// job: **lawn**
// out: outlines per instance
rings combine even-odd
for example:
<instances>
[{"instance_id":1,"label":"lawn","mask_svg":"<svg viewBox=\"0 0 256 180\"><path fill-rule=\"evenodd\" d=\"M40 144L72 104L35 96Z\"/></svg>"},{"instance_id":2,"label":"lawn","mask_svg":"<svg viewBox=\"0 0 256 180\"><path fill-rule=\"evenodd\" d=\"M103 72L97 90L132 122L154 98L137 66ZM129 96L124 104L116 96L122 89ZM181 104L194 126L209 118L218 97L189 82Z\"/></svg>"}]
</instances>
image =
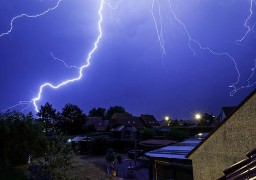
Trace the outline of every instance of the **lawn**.
<instances>
[{"instance_id":1,"label":"lawn","mask_svg":"<svg viewBox=\"0 0 256 180\"><path fill-rule=\"evenodd\" d=\"M100 180L111 179L111 178L107 176L106 171L105 165L105 161L104 157L94 157L75 155L72 159L72 168L68 170L68 172L67 173L78 180L90 179L93 180Z\"/></svg>"},{"instance_id":2,"label":"lawn","mask_svg":"<svg viewBox=\"0 0 256 180\"><path fill-rule=\"evenodd\" d=\"M73 179L78 180L101 180L112 179L112 178L107 176L105 165L105 160L104 156L96 157L91 156L87 155L74 155L71 160L72 167L71 167L67 170L67 174ZM29 164L25 164L16 168L18 169L25 172L25 174L29 174L28 170ZM9 177L6 179L9 179L9 178L12 173L6 173L4 177ZM19 178L14 177L10 179L19 179ZM19 177L22 175L18 173L17 176ZM14 170L18 172L20 171L16 170Z\"/></svg>"}]
</instances>

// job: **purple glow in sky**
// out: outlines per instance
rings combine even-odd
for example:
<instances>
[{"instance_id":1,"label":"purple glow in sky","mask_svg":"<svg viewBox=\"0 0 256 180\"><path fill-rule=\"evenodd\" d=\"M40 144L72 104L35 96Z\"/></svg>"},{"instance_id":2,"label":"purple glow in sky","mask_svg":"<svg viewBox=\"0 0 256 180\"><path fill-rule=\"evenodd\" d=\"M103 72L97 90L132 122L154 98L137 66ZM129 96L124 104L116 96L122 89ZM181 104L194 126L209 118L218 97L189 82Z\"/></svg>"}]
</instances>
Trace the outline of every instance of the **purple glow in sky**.
<instances>
[{"instance_id":1,"label":"purple glow in sky","mask_svg":"<svg viewBox=\"0 0 256 180\"><path fill-rule=\"evenodd\" d=\"M194 112L205 112L217 114L221 106L235 105L255 88L256 76L254 72L256 65L256 18L255 14L256 6L255 0L240 0L232 1L226 0L219 2L212 0L205 1L199 0L178 1L174 0L73 0L33 0L15 1L2 0L0 4L0 57L1 61L0 72L1 89L0 98L1 102L0 109L5 109L18 103L14 108L20 111L30 105L25 111L35 111L35 105L41 105L48 101L59 110L67 103L77 104L86 112L94 107L106 107L117 105L124 106L128 112L138 115L145 113L153 114L160 120L165 114L175 118L191 119ZM45 82L51 83L55 88L45 87L40 89ZM61 83L80 79L63 87Z\"/></svg>"}]
</instances>

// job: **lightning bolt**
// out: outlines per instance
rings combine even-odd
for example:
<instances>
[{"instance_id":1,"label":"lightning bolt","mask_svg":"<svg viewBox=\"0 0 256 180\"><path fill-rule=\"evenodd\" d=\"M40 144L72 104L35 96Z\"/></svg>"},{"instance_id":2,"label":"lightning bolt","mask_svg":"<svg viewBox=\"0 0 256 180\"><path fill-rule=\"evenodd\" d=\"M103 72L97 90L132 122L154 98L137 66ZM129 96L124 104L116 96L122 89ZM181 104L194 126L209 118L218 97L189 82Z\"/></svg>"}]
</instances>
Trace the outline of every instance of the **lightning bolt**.
<instances>
[{"instance_id":1,"label":"lightning bolt","mask_svg":"<svg viewBox=\"0 0 256 180\"><path fill-rule=\"evenodd\" d=\"M218 56L223 56L232 61L233 64L237 73L237 80L232 84L228 87L234 88L233 89L230 93L231 97L232 96L239 90L245 87L245 86L240 86L242 87L237 88L236 86L240 81L240 77L241 75L238 66L237 61L233 56L226 52L217 52L213 50L209 47L203 46L199 41L192 37L185 24L178 18L173 9L173 7L171 1L172 0L168 0L169 7L171 14L175 20L177 22L181 25L185 33L188 38L188 47L190 48L193 53L193 55L196 55L196 51L192 47L192 43L197 45L199 49L206 51L213 55ZM155 27L158 39L161 49L164 54L166 53L164 44L164 40L162 30L162 24L160 20L160 31L156 20L155 14L153 10L156 3L157 3L158 7L158 14L161 20L161 9L159 5L159 1L157 0L152 0L151 12L153 20L154 20ZM245 23L245 27L250 27L246 25L248 21L252 15L252 5L255 0L249 0L251 1L250 12L251 12ZM254 72L254 68L252 73L247 81L249 82L249 81L253 76ZM256 83L254 83L250 85L251 88L251 86ZM246 36L249 32L244 35ZM246 87L250 87L248 86L246 86Z\"/></svg>"},{"instance_id":2,"label":"lightning bolt","mask_svg":"<svg viewBox=\"0 0 256 180\"><path fill-rule=\"evenodd\" d=\"M67 65L65 61L54 56L53 53L50 53L52 57L54 60L62 62L66 68L72 68L81 69L79 67L75 66L73 66Z\"/></svg>"},{"instance_id":3,"label":"lightning bolt","mask_svg":"<svg viewBox=\"0 0 256 180\"><path fill-rule=\"evenodd\" d=\"M253 6L253 2L256 6L256 0L250 0L250 5L249 12L250 12L248 17L246 19L244 23L244 27L247 29L245 33L241 38L241 39L235 41L238 42L242 42L247 36L251 31L251 30L255 31L254 30L255 23L252 28L248 25L248 21L249 21L253 14L253 8L252 10Z\"/></svg>"},{"instance_id":4,"label":"lightning bolt","mask_svg":"<svg viewBox=\"0 0 256 180\"><path fill-rule=\"evenodd\" d=\"M30 107L31 103L31 101L20 101L20 102L12 106L2 110L1 112L3 112L7 111L16 107L18 107L23 106L21 107L26 106L24 109L23 107L21 111L22 112Z\"/></svg>"},{"instance_id":5,"label":"lightning bolt","mask_svg":"<svg viewBox=\"0 0 256 180\"><path fill-rule=\"evenodd\" d=\"M21 18L25 17L30 18L37 18L41 16L45 15L52 11L53 11L58 8L60 4L63 0L58 0L56 5L54 7L50 8L49 8L43 12L39 14L33 15L23 14L19 14L21 15L16 16L13 18L12 19L10 23L10 29L8 31L1 34L0 33L0 38L6 35L9 35L12 31L14 26L14 22Z\"/></svg>"},{"instance_id":6,"label":"lightning bolt","mask_svg":"<svg viewBox=\"0 0 256 180\"><path fill-rule=\"evenodd\" d=\"M159 2L155 0L153 0L152 3L151 8L151 12L152 18L154 22L155 28L157 35L158 39L162 54L162 58L166 53L165 46L165 43L163 33L162 18L161 14L161 10ZM157 20L154 14L154 9L156 3L157 5L158 14L160 21L160 25L158 25Z\"/></svg>"},{"instance_id":7,"label":"lightning bolt","mask_svg":"<svg viewBox=\"0 0 256 180\"><path fill-rule=\"evenodd\" d=\"M100 0L100 4L98 12L99 19L98 22L98 35L90 52L89 52L84 65L80 66L81 67L67 65L64 60L60 59L56 57L51 53L52 58L63 63L65 67L70 68L74 68L78 69L79 75L71 79L68 79L58 84L52 84L49 82L42 84L39 88L37 95L33 97L30 101L20 101L19 103L4 110L3 111L20 106L26 106L26 110L32 103L37 113L38 111L38 107L37 103L40 101L43 94L45 88L58 89L66 85L80 80L83 76L83 72L90 64L91 59L93 55L97 49L99 44L102 37L102 25L103 17L102 13L104 4L108 5L111 9L117 9L122 0L118 0L117 2L112 4L106 0ZM170 0L168 0L169 9L171 15L178 24L180 24L186 35L188 39L188 47L190 48L194 55L196 55L196 50L193 48L195 44L199 49L206 51L211 54L217 56L222 56L232 61L233 64L237 73L237 80L229 86L234 89L230 93L231 97L239 90L247 87L251 87L256 84L256 82L252 83L250 81L255 74L256 68L256 59L255 61L255 65L250 76L247 81L248 82L246 86L236 87L240 80L240 73L236 59L227 52L217 52L208 47L203 46L199 41L192 37L189 31L186 26L176 15L174 11ZM163 33L163 28L162 11L160 5L161 1L157 0L152 0L151 9L151 13L155 28L158 40L162 54L162 58L166 54L165 41ZM39 14L34 15L22 14L15 17L11 20L10 25L10 29L6 32L0 34L0 38L11 33L13 29L15 21L19 19L24 17L31 18L36 18L45 15L58 8L60 4L63 0L58 0L56 5ZM236 40L241 43L252 30L256 35L255 28L256 24L254 24L252 28L247 24L251 18L253 14L253 3L256 4L256 0L250 0L250 12L248 16L245 21L244 26L247 30L240 40ZM157 18L154 12L155 8L157 11Z\"/></svg>"},{"instance_id":8,"label":"lightning bolt","mask_svg":"<svg viewBox=\"0 0 256 180\"><path fill-rule=\"evenodd\" d=\"M100 0L100 6L98 12L99 17L98 24L98 33L99 33L94 43L94 45L90 52L88 54L85 64L79 67L75 66L70 66L65 63L65 61L56 57L55 57L52 52L51 55L53 59L61 62L68 68L75 68L79 70L79 74L76 78L68 79L56 85L50 84L52 83L47 82L43 84L39 87L39 91L37 95L32 99L29 101L21 101L15 105L12 106L6 109L2 110L2 112L20 106L25 106L27 107L22 110L23 111L28 108L32 103L34 107L36 112L39 112L38 108L37 103L41 99L43 92L44 89L48 87L55 89L61 88L61 87L76 81L78 81L82 78L84 69L91 65L90 64L90 63L92 56L97 49L101 38L102 38L102 28L101 26L103 19L102 13L103 9L104 0ZM11 22L11 26L10 30L6 32L1 34L0 37L10 34L12 32L13 26L14 21L22 17L36 18L37 17L42 16L56 9L63 0L59 0L56 6L52 8L47 9L47 10L40 14L34 15L30 15L24 14L14 17Z\"/></svg>"},{"instance_id":9,"label":"lightning bolt","mask_svg":"<svg viewBox=\"0 0 256 180\"><path fill-rule=\"evenodd\" d=\"M103 8L104 0L101 0L100 7L98 11L99 18L98 25L98 31L99 33L97 38L92 49L89 53L86 60L86 63L80 67L79 68L79 76L72 79L69 79L60 83L56 85L54 85L48 82L41 85L39 89L39 91L36 97L35 97L31 100L35 108L36 113L37 112L39 111L38 109L37 102L41 99L43 91L46 87L49 87L53 89L57 89L70 83L77 81L81 79L83 75L83 70L89 66L90 65L90 61L92 57L92 56L97 49L98 47L98 45L102 36L102 28L101 26L103 18L102 13Z\"/></svg>"}]
</instances>

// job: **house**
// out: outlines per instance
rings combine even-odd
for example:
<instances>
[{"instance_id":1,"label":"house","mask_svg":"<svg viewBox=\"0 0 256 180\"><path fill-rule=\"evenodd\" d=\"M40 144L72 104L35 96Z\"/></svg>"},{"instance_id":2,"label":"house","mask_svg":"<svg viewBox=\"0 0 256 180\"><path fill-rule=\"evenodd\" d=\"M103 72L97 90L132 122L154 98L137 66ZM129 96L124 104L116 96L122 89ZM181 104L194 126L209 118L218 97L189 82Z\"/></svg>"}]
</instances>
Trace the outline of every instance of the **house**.
<instances>
[{"instance_id":1,"label":"house","mask_svg":"<svg viewBox=\"0 0 256 180\"><path fill-rule=\"evenodd\" d=\"M114 128L113 127L110 131L112 132L114 140L115 139L120 139L135 140L137 133L137 129L134 127L122 125L118 126Z\"/></svg>"},{"instance_id":2,"label":"house","mask_svg":"<svg viewBox=\"0 0 256 180\"><path fill-rule=\"evenodd\" d=\"M150 128L157 126L160 126L159 122L157 121L153 115L147 115L149 114L145 115L142 114L140 117L140 118L143 123L145 127Z\"/></svg>"},{"instance_id":3,"label":"house","mask_svg":"<svg viewBox=\"0 0 256 180\"><path fill-rule=\"evenodd\" d=\"M192 160L193 168L193 174L195 180L217 179L223 177L225 174L222 172L229 167L245 158L245 154L251 150L256 147L256 88L252 93L239 104L235 110L231 113L204 139L186 156Z\"/></svg>"},{"instance_id":4,"label":"house","mask_svg":"<svg viewBox=\"0 0 256 180\"><path fill-rule=\"evenodd\" d=\"M236 106L224 106L226 107L222 107L220 114L216 117L214 125L215 124L219 124L221 122L233 112L236 108Z\"/></svg>"},{"instance_id":5,"label":"house","mask_svg":"<svg viewBox=\"0 0 256 180\"><path fill-rule=\"evenodd\" d=\"M113 127L122 125L126 126L135 127L136 129L140 129L144 128L144 126L141 120L140 119L140 118L132 116L131 114L125 113L116 113L112 116L111 123Z\"/></svg>"},{"instance_id":6,"label":"house","mask_svg":"<svg viewBox=\"0 0 256 180\"><path fill-rule=\"evenodd\" d=\"M106 129L106 124L102 119L101 117L87 117L87 120L85 125L87 128L91 126L92 126L94 127L96 131L105 131Z\"/></svg>"}]
</instances>

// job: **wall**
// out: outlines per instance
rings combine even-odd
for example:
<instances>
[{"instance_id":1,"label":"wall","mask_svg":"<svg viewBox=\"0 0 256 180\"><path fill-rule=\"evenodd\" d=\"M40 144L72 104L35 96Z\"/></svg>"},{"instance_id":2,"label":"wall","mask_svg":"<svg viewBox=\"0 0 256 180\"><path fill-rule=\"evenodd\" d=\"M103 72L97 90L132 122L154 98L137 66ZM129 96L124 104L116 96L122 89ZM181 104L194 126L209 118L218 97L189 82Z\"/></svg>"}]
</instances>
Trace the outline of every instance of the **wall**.
<instances>
[{"instance_id":1,"label":"wall","mask_svg":"<svg viewBox=\"0 0 256 180\"><path fill-rule=\"evenodd\" d=\"M256 92L249 100L248 100L218 129L214 133L194 152L189 156L189 159L192 159L194 179L197 180L207 180L220 178L223 174L223 170L246 157L246 153L256 147Z\"/></svg>"}]
</instances>

